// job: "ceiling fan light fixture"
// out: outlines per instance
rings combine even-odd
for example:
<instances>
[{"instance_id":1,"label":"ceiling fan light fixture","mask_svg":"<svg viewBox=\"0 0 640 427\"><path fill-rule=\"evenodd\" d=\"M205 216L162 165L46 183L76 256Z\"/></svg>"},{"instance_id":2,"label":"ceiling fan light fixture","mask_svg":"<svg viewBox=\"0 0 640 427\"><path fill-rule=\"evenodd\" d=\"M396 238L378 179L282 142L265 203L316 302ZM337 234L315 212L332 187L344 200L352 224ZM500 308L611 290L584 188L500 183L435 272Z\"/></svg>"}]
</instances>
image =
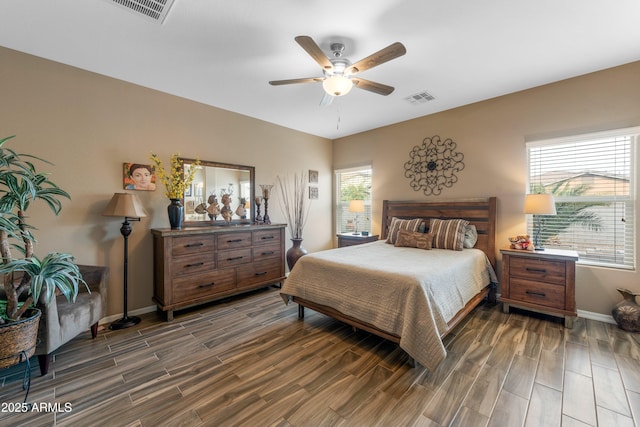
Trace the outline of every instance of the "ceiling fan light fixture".
<instances>
[{"instance_id":1,"label":"ceiling fan light fixture","mask_svg":"<svg viewBox=\"0 0 640 427\"><path fill-rule=\"evenodd\" d=\"M342 75L335 75L327 77L323 81L323 88L329 95L336 96L341 96L345 95L350 92L353 86L353 82L348 78Z\"/></svg>"}]
</instances>

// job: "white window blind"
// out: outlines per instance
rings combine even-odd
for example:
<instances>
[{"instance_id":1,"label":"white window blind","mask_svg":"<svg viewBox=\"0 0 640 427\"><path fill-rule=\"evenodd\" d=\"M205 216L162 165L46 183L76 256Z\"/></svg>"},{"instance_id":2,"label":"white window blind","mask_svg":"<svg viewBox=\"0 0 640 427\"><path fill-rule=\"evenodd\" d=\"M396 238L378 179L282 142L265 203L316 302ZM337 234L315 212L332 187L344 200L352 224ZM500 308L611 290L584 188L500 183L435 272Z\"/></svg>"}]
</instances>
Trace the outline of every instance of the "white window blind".
<instances>
[{"instance_id":1,"label":"white window blind","mask_svg":"<svg viewBox=\"0 0 640 427\"><path fill-rule=\"evenodd\" d=\"M335 175L336 188L335 217L336 233L355 232L357 222L357 232L366 231L371 232L371 218L372 208L371 203L372 169L370 165L353 168L336 170ZM361 213L354 213L349 211L350 200L364 200L365 212Z\"/></svg>"},{"instance_id":2,"label":"white window blind","mask_svg":"<svg viewBox=\"0 0 640 427\"><path fill-rule=\"evenodd\" d=\"M550 193L555 197L557 216L530 215L527 220L528 233L534 235L534 220L542 223L539 239L546 248L570 249L578 252L581 263L622 268L635 268L635 244L634 240L635 204L634 164L636 141L640 128L634 128L545 141L527 142L529 188L528 193Z\"/></svg>"}]
</instances>

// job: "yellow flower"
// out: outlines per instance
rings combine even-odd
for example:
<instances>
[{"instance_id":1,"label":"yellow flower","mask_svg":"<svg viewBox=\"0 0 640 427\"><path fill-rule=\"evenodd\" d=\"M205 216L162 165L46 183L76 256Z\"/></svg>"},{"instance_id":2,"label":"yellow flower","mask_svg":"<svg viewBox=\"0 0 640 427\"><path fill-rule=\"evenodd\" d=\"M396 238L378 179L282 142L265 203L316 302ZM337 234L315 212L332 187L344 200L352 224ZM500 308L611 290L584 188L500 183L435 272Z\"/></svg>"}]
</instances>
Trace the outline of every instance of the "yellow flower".
<instances>
[{"instance_id":1,"label":"yellow flower","mask_svg":"<svg viewBox=\"0 0 640 427\"><path fill-rule=\"evenodd\" d=\"M157 176L162 182L166 188L165 195L171 199L181 199L187 189L192 183L197 167L200 163L198 158L191 166L186 176L184 174L184 169L182 161L179 159L180 153L177 153L171 156L171 167L169 173L164 168L161 161L156 154L152 153L150 158L156 166Z\"/></svg>"}]
</instances>

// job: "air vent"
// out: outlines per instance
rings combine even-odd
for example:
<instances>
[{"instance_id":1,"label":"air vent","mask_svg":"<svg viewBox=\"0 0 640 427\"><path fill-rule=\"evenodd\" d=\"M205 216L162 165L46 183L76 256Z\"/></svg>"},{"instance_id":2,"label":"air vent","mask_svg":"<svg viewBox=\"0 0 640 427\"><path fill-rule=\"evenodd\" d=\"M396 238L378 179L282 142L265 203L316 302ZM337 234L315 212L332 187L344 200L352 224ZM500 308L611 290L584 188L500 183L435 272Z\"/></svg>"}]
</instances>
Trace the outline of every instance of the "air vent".
<instances>
[{"instance_id":1,"label":"air vent","mask_svg":"<svg viewBox=\"0 0 640 427\"><path fill-rule=\"evenodd\" d=\"M175 0L106 0L121 7L159 23L162 24L166 18L171 7Z\"/></svg>"},{"instance_id":2,"label":"air vent","mask_svg":"<svg viewBox=\"0 0 640 427\"><path fill-rule=\"evenodd\" d=\"M434 96L425 91L418 93L405 98L409 103L414 104L422 104L436 99L435 98Z\"/></svg>"}]
</instances>

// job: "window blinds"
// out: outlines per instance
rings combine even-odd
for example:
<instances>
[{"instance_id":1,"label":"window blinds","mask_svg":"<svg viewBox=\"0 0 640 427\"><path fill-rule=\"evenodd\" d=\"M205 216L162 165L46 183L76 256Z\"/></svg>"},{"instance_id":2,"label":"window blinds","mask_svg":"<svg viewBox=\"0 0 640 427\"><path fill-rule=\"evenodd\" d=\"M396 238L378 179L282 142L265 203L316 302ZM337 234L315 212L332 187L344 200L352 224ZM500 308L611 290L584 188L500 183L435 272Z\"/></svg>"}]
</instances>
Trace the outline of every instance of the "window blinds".
<instances>
[{"instance_id":1,"label":"window blinds","mask_svg":"<svg viewBox=\"0 0 640 427\"><path fill-rule=\"evenodd\" d=\"M529 193L551 193L555 197L557 216L529 216L527 223L528 233L533 234L534 219L543 222L539 238L545 247L576 250L579 254L581 263L604 265L623 268L634 268L635 256L634 228L635 212L634 158L636 135L640 130L636 128L623 131L593 134L554 140L527 143Z\"/></svg>"}]
</instances>

